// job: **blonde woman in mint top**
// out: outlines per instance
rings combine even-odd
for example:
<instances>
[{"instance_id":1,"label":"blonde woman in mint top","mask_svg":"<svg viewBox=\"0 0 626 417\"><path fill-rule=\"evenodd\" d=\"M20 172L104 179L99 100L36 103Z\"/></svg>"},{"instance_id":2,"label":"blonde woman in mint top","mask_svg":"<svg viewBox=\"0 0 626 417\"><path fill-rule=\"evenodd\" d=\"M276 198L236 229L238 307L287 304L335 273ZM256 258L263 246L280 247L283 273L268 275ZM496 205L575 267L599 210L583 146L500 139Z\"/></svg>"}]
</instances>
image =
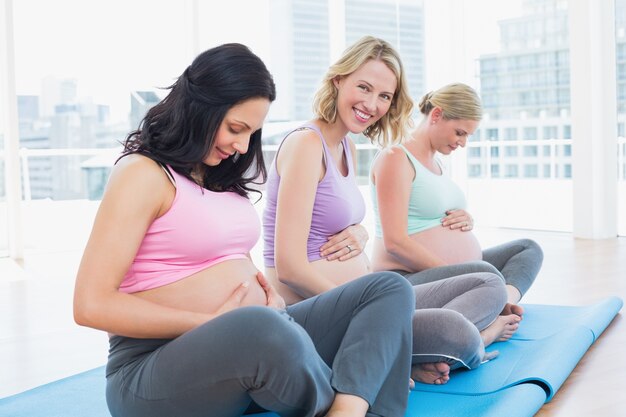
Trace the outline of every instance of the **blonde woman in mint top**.
<instances>
[{"instance_id":1,"label":"blonde woman in mint top","mask_svg":"<svg viewBox=\"0 0 626 417\"><path fill-rule=\"evenodd\" d=\"M403 130L408 124L413 104L407 93L405 77L399 55L386 41L372 37L364 37L348 48L337 62L330 67L313 101L316 118L287 134L269 170L264 218L264 256L266 275L289 304L330 291L371 271L370 262L364 251L368 236L361 223L365 214L364 201L356 181L356 148L347 133L361 133L382 146L403 135ZM506 295L503 283L495 274L479 273L414 288L416 309L413 319L413 377L420 382L438 384L448 382L450 368L461 367L476 368L484 358L484 340L477 327L488 328L505 304ZM487 298L489 302L477 303L481 298Z\"/></svg>"},{"instance_id":2,"label":"blonde woman in mint top","mask_svg":"<svg viewBox=\"0 0 626 417\"><path fill-rule=\"evenodd\" d=\"M517 303L536 278L543 259L542 249L533 240L521 239L483 250L472 232L474 220L466 210L466 201L462 190L444 173L436 154L450 155L456 148L466 146L467 137L475 132L482 116L480 99L472 88L464 84L457 83L445 86L424 96L418 106L424 118L403 143L382 151L372 164L370 188L374 206L376 227L373 252L373 266L375 270L393 270L402 274L414 285L432 282L452 276L480 271L491 272L500 276L506 284L508 304L499 320L504 326L498 340L508 339L517 328L524 310Z\"/></svg>"}]
</instances>

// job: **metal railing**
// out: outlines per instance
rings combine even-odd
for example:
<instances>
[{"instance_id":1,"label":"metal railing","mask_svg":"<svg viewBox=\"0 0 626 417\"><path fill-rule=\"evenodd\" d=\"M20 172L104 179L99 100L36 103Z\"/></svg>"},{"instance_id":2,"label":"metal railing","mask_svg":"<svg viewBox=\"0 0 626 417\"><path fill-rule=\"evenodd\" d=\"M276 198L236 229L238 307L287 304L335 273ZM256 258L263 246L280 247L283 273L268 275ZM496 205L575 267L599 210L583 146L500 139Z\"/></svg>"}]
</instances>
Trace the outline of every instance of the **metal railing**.
<instances>
[{"instance_id":1,"label":"metal railing","mask_svg":"<svg viewBox=\"0 0 626 417\"><path fill-rule=\"evenodd\" d=\"M508 163L514 164L535 163L542 163L550 165L550 176L538 175L536 179L564 179L563 175L557 175L557 166L572 163L572 154L566 155L557 155L557 149L562 148L566 145L574 146L572 139L548 139L526 140L484 140L467 143L467 149L481 149L481 153L480 157L467 156L467 164L477 163L481 165L481 173L480 178L487 179L493 178L490 167L495 164L501 165ZM618 181L626 181L626 137L617 137L617 153ZM519 155L513 156L502 155L505 147L516 147L522 151L524 146L536 146L538 151L538 155L530 156ZM496 157L492 156L492 148L499 148L500 155ZM548 156L542 155L544 146L548 146L550 151ZM501 175L497 178L505 179L512 179ZM523 177L522 174L517 177ZM569 150L573 152L573 148Z\"/></svg>"},{"instance_id":2,"label":"metal railing","mask_svg":"<svg viewBox=\"0 0 626 417\"><path fill-rule=\"evenodd\" d=\"M538 179L557 179L555 167L559 164L571 163L571 155L557 155L556 149L565 145L572 145L572 141L568 139L543 139L541 140L485 140L467 143L467 149L481 148L481 157L467 157L468 163L478 163L482 166L480 178L492 178L490 166L495 163L502 165L503 163L532 162L542 161L551 166L549 177L540 175ZM19 152L23 185L23 200L32 200L31 171L30 158L52 157L109 157L113 160L120 153L121 148L71 148L39 149L21 148ZM359 163L359 175L361 179L366 178L371 160L377 149L376 145L368 144L357 144ZM617 148L618 181L626 181L626 137L618 137ZM508 156L502 155L504 147L513 146L521 150L525 146L537 146L539 156ZM278 149L278 145L264 145L264 152L268 166ZM491 150L494 146L500 148L500 155L496 157L491 155ZM550 156L541 155L544 146L548 146L550 150ZM0 151L0 160L4 155ZM498 178L507 179L507 177L501 176ZM101 167L106 168L106 164Z\"/></svg>"}]
</instances>

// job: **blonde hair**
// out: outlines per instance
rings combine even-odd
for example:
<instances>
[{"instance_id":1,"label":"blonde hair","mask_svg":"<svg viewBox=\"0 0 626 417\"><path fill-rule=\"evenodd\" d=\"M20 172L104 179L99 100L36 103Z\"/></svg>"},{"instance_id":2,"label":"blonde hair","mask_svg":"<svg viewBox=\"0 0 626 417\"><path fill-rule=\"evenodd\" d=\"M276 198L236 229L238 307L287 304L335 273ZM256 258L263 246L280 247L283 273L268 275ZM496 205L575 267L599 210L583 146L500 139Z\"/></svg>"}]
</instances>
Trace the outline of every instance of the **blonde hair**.
<instances>
[{"instance_id":1,"label":"blonde hair","mask_svg":"<svg viewBox=\"0 0 626 417\"><path fill-rule=\"evenodd\" d=\"M382 147L401 141L410 122L410 118L413 107L413 102L408 92L407 83L402 63L399 55L389 43L381 39L370 36L365 36L346 49L339 60L330 67L323 79L321 85L315 95L313 105L313 110L316 116L327 123L335 123L337 115L337 89L333 81L337 77L349 76L369 60L381 60L396 76L397 86L388 112L375 123L362 133L372 141L376 141Z\"/></svg>"},{"instance_id":2,"label":"blonde hair","mask_svg":"<svg viewBox=\"0 0 626 417\"><path fill-rule=\"evenodd\" d=\"M476 91L467 85L460 83L453 83L440 88L437 90L430 92L423 96L419 104L419 111L426 116L431 112L433 108L438 107L442 109L442 116L446 119L456 119L480 121L482 118L482 107L480 99Z\"/></svg>"}]
</instances>

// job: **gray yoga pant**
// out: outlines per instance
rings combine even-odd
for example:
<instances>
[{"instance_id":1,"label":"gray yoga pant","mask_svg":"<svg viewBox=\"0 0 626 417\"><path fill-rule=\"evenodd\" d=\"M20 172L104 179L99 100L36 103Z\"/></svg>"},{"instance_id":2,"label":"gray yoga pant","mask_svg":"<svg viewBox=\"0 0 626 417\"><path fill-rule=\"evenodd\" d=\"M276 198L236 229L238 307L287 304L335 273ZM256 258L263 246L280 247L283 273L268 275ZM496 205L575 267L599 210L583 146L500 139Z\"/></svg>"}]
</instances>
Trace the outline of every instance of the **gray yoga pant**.
<instances>
[{"instance_id":1,"label":"gray yoga pant","mask_svg":"<svg viewBox=\"0 0 626 417\"><path fill-rule=\"evenodd\" d=\"M533 283L541 267L543 259L543 251L537 243L529 239L520 239L489 248L483 251L483 260L432 268L413 273L401 273L414 285L436 281L441 279L468 273L483 272L489 272L499 275L507 285L511 285L518 289L522 297Z\"/></svg>"},{"instance_id":2,"label":"gray yoga pant","mask_svg":"<svg viewBox=\"0 0 626 417\"><path fill-rule=\"evenodd\" d=\"M495 274L482 272L462 275L424 284L414 286L416 312L413 319L413 364L433 362L447 362L452 369L463 367L474 369L480 365L485 355L484 345L480 332L495 320L501 312L507 301L506 288L501 278Z\"/></svg>"},{"instance_id":3,"label":"gray yoga pant","mask_svg":"<svg viewBox=\"0 0 626 417\"><path fill-rule=\"evenodd\" d=\"M405 279L393 272L379 272L361 278L322 294L280 310L259 306L239 308L218 317L174 339L139 339L117 336L111 337L107 376L106 398L112 417L238 417L245 413L273 410L283 417L310 417L324 415L334 399L335 392L357 395L371 404L368 416L403 417L407 403L411 352L411 324L415 301L413 289Z\"/></svg>"}]
</instances>

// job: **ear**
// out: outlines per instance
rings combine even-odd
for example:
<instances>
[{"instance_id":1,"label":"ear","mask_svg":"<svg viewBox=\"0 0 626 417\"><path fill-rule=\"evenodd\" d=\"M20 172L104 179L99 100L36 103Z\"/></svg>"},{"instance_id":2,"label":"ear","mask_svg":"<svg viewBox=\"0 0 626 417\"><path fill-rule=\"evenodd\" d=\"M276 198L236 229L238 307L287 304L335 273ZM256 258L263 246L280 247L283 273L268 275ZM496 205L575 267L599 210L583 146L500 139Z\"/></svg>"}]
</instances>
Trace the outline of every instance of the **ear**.
<instances>
[{"instance_id":1,"label":"ear","mask_svg":"<svg viewBox=\"0 0 626 417\"><path fill-rule=\"evenodd\" d=\"M338 75L334 77L332 81L335 87L336 88L338 89L340 85L341 80L341 76Z\"/></svg>"},{"instance_id":2,"label":"ear","mask_svg":"<svg viewBox=\"0 0 626 417\"><path fill-rule=\"evenodd\" d=\"M431 111L430 116L433 124L441 120L443 116L443 112L441 108L439 107L434 107Z\"/></svg>"}]
</instances>

